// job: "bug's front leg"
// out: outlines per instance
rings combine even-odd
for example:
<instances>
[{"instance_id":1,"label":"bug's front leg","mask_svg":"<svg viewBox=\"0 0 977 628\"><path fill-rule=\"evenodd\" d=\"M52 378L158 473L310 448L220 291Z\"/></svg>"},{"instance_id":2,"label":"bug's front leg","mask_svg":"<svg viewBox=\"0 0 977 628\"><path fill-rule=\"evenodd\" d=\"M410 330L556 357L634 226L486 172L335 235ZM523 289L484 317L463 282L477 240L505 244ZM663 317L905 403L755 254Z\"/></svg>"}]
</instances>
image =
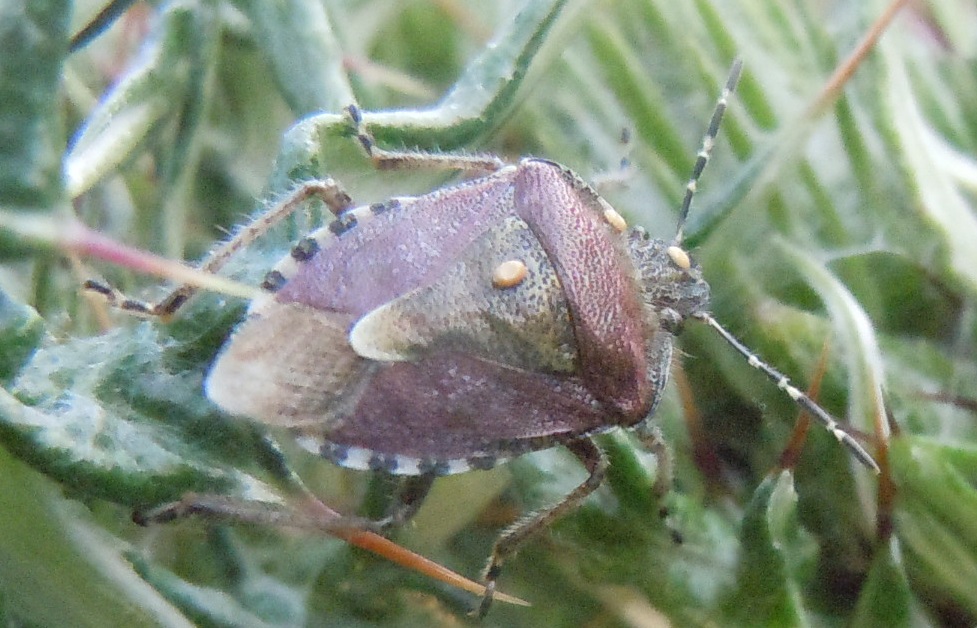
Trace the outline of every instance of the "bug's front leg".
<instances>
[{"instance_id":1,"label":"bug's front leg","mask_svg":"<svg viewBox=\"0 0 977 628\"><path fill-rule=\"evenodd\" d=\"M649 420L636 426L634 433L639 439L644 447L656 458L656 474L652 490L654 497L661 502L669 495L673 486L673 471L672 452L661 431L657 425L651 425ZM667 516L667 509L662 505L662 517Z\"/></svg>"},{"instance_id":2,"label":"bug's front leg","mask_svg":"<svg viewBox=\"0 0 977 628\"><path fill-rule=\"evenodd\" d=\"M571 492L561 501L549 507L530 514L516 523L504 532L495 544L483 578L486 589L485 594L475 614L480 618L486 615L491 605L497 581L504 561L516 551L528 538L544 529L558 519L574 509L604 482L608 465L607 459L603 452L591 438L581 438L566 444L567 449L576 456L589 472L588 478Z\"/></svg>"}]
</instances>

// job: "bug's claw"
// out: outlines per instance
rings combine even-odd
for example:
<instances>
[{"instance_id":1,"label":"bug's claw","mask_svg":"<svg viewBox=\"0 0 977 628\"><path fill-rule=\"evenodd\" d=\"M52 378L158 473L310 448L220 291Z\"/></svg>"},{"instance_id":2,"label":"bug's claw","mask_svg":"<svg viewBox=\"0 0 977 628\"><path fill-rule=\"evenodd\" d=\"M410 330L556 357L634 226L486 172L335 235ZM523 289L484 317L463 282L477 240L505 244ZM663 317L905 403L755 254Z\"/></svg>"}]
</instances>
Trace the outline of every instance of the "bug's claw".
<instances>
[{"instance_id":1,"label":"bug's claw","mask_svg":"<svg viewBox=\"0 0 977 628\"><path fill-rule=\"evenodd\" d=\"M490 568L485 580L485 591L479 606L473 611L472 615L476 618L480 620L486 616L491 606L493 600L496 587L496 579L499 571L498 566L493 564Z\"/></svg>"}]
</instances>

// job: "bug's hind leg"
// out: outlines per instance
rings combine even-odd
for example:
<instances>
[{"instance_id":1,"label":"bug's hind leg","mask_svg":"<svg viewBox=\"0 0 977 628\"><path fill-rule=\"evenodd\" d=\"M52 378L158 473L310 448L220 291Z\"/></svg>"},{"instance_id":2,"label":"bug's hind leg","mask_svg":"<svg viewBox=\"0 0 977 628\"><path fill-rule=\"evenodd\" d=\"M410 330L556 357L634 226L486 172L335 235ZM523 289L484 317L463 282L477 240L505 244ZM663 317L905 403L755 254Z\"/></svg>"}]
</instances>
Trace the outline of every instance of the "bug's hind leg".
<instances>
[{"instance_id":1,"label":"bug's hind leg","mask_svg":"<svg viewBox=\"0 0 977 628\"><path fill-rule=\"evenodd\" d=\"M345 529L356 529L380 533L392 527L405 523L416 513L427 494L435 478L433 474L406 478L398 492L396 501L388 515L378 520L355 516L343 516L334 512L309 494L293 507L275 504L243 501L218 495L189 493L179 500L144 510L138 510L133 513L133 519L139 526L166 523L195 516L214 521L319 530L329 532Z\"/></svg>"},{"instance_id":2,"label":"bug's hind leg","mask_svg":"<svg viewBox=\"0 0 977 628\"><path fill-rule=\"evenodd\" d=\"M563 500L549 507L530 514L503 532L495 544L484 575L486 592L476 612L477 617L484 617L489 610L503 562L510 556L531 536L541 531L558 519L574 509L604 482L608 464L606 456L591 438L581 438L566 444L567 449L577 457L589 473L588 478L567 495Z\"/></svg>"},{"instance_id":3,"label":"bug's hind leg","mask_svg":"<svg viewBox=\"0 0 977 628\"><path fill-rule=\"evenodd\" d=\"M352 199L334 179L306 181L264 213L237 231L235 235L211 251L198 267L202 272L217 273L234 254L255 242L277 225L303 207L310 199L319 198L336 216L353 205ZM109 284L98 280L88 280L83 285L84 291L100 296L112 306L137 316L152 318L170 318L198 291L198 286L187 283L180 285L156 302L148 302L130 298Z\"/></svg>"}]
</instances>

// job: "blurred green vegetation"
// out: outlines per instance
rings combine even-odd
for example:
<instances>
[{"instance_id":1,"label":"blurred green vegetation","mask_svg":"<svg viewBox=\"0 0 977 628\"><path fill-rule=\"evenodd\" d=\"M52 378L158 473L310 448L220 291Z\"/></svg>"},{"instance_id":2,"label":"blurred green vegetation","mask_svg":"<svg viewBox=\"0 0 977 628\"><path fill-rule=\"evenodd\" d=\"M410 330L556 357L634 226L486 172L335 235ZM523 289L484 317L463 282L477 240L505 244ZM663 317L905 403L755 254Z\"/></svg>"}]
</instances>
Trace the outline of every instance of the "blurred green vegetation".
<instances>
[{"instance_id":1,"label":"blurred green vegetation","mask_svg":"<svg viewBox=\"0 0 977 628\"><path fill-rule=\"evenodd\" d=\"M0 5L0 623L27 626L131 626L460 625L473 600L331 538L192 521L143 529L129 523L129 511L195 490L263 500L279 499L293 469L337 511L376 508L388 488L381 479L337 469L297 450L286 435L223 416L201 395L202 374L245 306L230 298L203 294L170 326L105 313L78 294L83 279L100 274L131 292L153 295L153 280L120 268L64 255L52 246L74 218L118 240L173 258L194 260L303 177L334 175L363 203L432 189L444 176L374 172L349 138L338 111L355 99L382 146L545 156L602 183L601 191L627 219L669 238L691 162L731 60L740 55L747 66L692 213L688 239L712 286L715 316L798 383L811 379L825 341L830 357L819 400L870 438L884 440L885 477L896 487L894 500L825 433L813 427L796 471L775 470L796 413L790 402L709 331L691 324L680 342L695 408L683 406L672 384L657 416L676 453L676 490L667 503L686 542L674 545L650 494L655 462L622 433L603 438L613 461L609 485L506 564L499 588L533 602L532 608L494 606L486 626L802 625L969 626L977 622L977 401L974 391L977 272L977 7L965 0L915 3L900 15L827 109L814 106L828 78L885 8L884 2L595 0L481 3L473 1L199 0L135 3L87 45L69 54L69 40L105 6L96 1L33 0ZM397 541L468 576L478 575L497 532L519 513L565 495L584 475L570 456L555 450L529 455L500 469L441 479L414 523L394 536ZM230 273L253 282L308 225L297 219L236 260ZM883 403L898 430L878 429Z\"/></svg>"}]
</instances>

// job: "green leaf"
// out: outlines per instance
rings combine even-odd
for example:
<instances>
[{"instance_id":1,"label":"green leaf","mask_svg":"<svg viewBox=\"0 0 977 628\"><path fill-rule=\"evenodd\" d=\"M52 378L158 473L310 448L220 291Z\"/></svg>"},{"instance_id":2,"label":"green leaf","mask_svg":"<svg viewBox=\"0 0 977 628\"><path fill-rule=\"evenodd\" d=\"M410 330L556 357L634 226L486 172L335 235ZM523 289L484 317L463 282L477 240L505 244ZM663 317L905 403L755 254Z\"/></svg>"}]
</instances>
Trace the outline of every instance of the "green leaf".
<instances>
[{"instance_id":1,"label":"green leaf","mask_svg":"<svg viewBox=\"0 0 977 628\"><path fill-rule=\"evenodd\" d=\"M0 354L0 384L6 385L28 360L42 340L45 331L43 321L33 308L14 302L4 291L0 290L0 347L4 348Z\"/></svg>"},{"instance_id":2,"label":"green leaf","mask_svg":"<svg viewBox=\"0 0 977 628\"><path fill-rule=\"evenodd\" d=\"M0 450L0 525L4 532L0 537L0 555L3 565L0 582L3 593L0 612L9 623L31 626L86 626L111 625L142 626L190 626L184 616L136 576L122 553L124 543L92 523L90 515L81 504L66 502L55 484Z\"/></svg>"},{"instance_id":3,"label":"green leaf","mask_svg":"<svg viewBox=\"0 0 977 628\"><path fill-rule=\"evenodd\" d=\"M285 2L268 2L261 0L237 0L236 3L257 31L256 37L260 40L285 98L296 116L323 111L336 112L356 101L343 66L343 54L325 7L320 3L312 3L301 0L289 0Z\"/></svg>"},{"instance_id":4,"label":"green leaf","mask_svg":"<svg viewBox=\"0 0 977 628\"><path fill-rule=\"evenodd\" d=\"M11 391L0 390L0 437L10 450L60 482L82 494L133 506L154 504L179 498L186 491L236 493L243 497L277 502L276 493L265 483L244 470L258 460L276 456L259 437L244 425L227 423L202 396L202 372L182 346L147 325L39 349L12 384Z\"/></svg>"},{"instance_id":5,"label":"green leaf","mask_svg":"<svg viewBox=\"0 0 977 628\"><path fill-rule=\"evenodd\" d=\"M893 442L892 457L900 498L896 522L896 532L905 552L907 568L913 579L927 595L947 596L968 613L977 616L977 594L971 584L977 576L977 519L973 516L977 509L977 449L972 444L950 445L919 437L905 437Z\"/></svg>"},{"instance_id":6,"label":"green leaf","mask_svg":"<svg viewBox=\"0 0 977 628\"><path fill-rule=\"evenodd\" d=\"M896 552L890 541L885 548L880 548L871 567L866 581L863 587L852 625L859 627L881 627L915 626L920 618L913 616L911 607L913 598L904 568L896 556Z\"/></svg>"},{"instance_id":7,"label":"green leaf","mask_svg":"<svg viewBox=\"0 0 977 628\"><path fill-rule=\"evenodd\" d=\"M0 75L0 194L0 206L41 209L50 207L62 197L60 154L64 146L64 132L58 108L58 91L61 79L61 66L67 51L70 1L39 0L28 2L8 2L0 6L0 57L4 60Z\"/></svg>"},{"instance_id":8,"label":"green leaf","mask_svg":"<svg viewBox=\"0 0 977 628\"><path fill-rule=\"evenodd\" d=\"M197 622L225 626L252 626L260 628L276 625L297 625L302 617L292 616L278 617L280 623L265 622L261 617L245 608L230 595L218 589L210 589L194 585L168 570L146 560L133 552L129 557L137 573L158 591L175 605L183 610L187 616Z\"/></svg>"},{"instance_id":9,"label":"green leaf","mask_svg":"<svg viewBox=\"0 0 977 628\"><path fill-rule=\"evenodd\" d=\"M948 249L949 262L955 274L962 280L969 282L972 290L977 288L977 255L972 244L977 236L977 217L959 186L959 181L968 182L972 187L977 181L977 163L972 156L956 154L954 147L936 133L931 123L924 118L917 99L912 90L906 68L889 54L884 56L887 62L890 81L891 99L903 105L893 108L893 126L902 149L900 153L906 156L905 167L914 184L914 191L922 213L942 232Z\"/></svg>"},{"instance_id":10,"label":"green leaf","mask_svg":"<svg viewBox=\"0 0 977 628\"><path fill-rule=\"evenodd\" d=\"M744 514L741 535L742 546L737 571L736 586L724 602L723 611L727 620L739 625L774 626L801 626L809 623L804 606L798 578L809 565L813 548L811 540L799 526L797 516L797 496L791 471L782 471L764 481L756 491Z\"/></svg>"},{"instance_id":11,"label":"green leaf","mask_svg":"<svg viewBox=\"0 0 977 628\"><path fill-rule=\"evenodd\" d=\"M448 150L474 142L501 124L519 98L525 94L525 78L532 68L536 71L553 61L565 32L577 22L583 2L579 0L548 0L543 2L527 3L467 67L454 86L436 106L418 111L364 111L364 121L377 140L396 147ZM324 114L307 118L288 131L277 166L276 186L280 189L297 173L325 175L324 164L335 162L337 138L349 135L348 121L335 110ZM343 151L348 162L349 151Z\"/></svg>"},{"instance_id":12,"label":"green leaf","mask_svg":"<svg viewBox=\"0 0 977 628\"><path fill-rule=\"evenodd\" d=\"M139 153L151 137L151 132L174 114L174 105L182 102L191 86L193 74L193 44L200 45L207 13L198 3L188 0L167 3L163 12L157 17L158 25L150 39L145 43L137 62L102 100L88 118L72 144L64 165L68 195L75 197L87 191L100 180ZM213 43L213 33L209 39Z\"/></svg>"}]
</instances>

